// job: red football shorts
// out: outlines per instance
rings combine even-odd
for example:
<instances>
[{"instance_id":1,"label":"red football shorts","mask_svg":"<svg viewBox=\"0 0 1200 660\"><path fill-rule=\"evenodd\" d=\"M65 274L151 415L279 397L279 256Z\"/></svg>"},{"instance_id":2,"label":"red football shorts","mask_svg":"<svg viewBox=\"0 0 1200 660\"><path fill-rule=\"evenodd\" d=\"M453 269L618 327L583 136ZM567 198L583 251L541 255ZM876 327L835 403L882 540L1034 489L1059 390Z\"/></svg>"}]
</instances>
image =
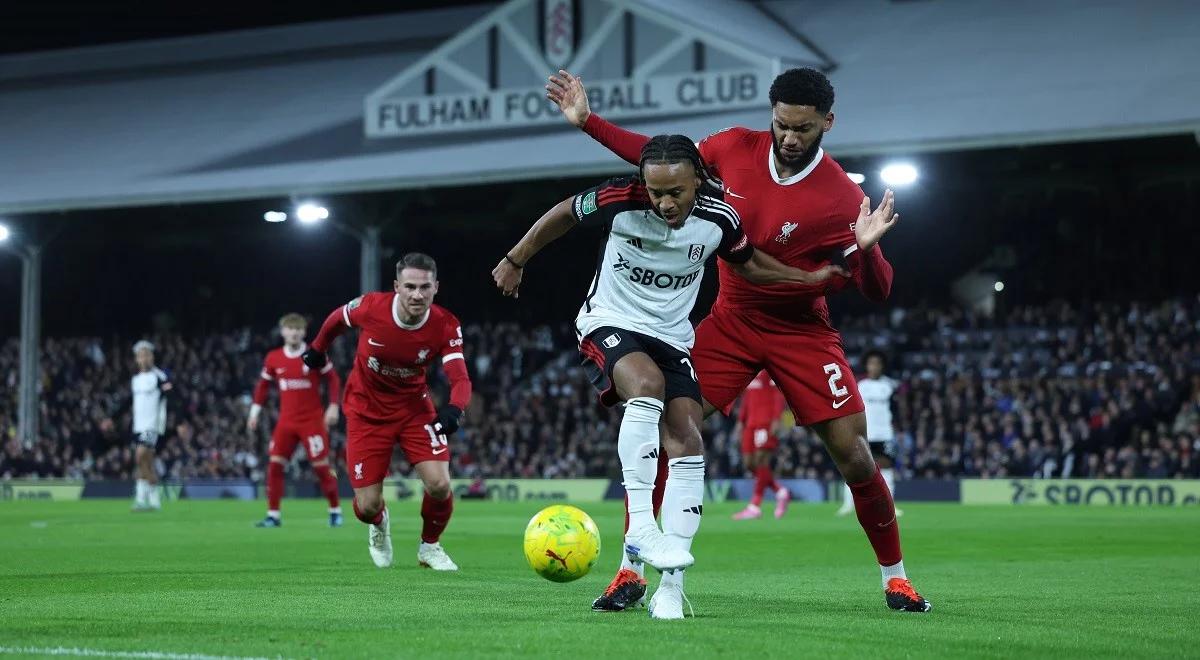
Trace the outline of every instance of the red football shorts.
<instances>
[{"instance_id":1,"label":"red football shorts","mask_svg":"<svg viewBox=\"0 0 1200 660\"><path fill-rule=\"evenodd\" d=\"M799 425L805 425L862 412L864 407L854 376L846 360L838 332L816 323L785 323L776 319L714 308L712 313L698 325L692 356L699 377L703 398L728 415L734 402L760 370L765 368L782 392Z\"/></svg>"},{"instance_id":2,"label":"red football shorts","mask_svg":"<svg viewBox=\"0 0 1200 660\"><path fill-rule=\"evenodd\" d=\"M302 444L306 450L310 463L321 460L327 460L329 456L329 435L323 420L319 419L315 421L300 423L290 423L280 420L273 431L268 453L271 456L290 460L298 444Z\"/></svg>"},{"instance_id":3,"label":"red football shorts","mask_svg":"<svg viewBox=\"0 0 1200 660\"><path fill-rule=\"evenodd\" d=\"M430 398L417 398L409 410L393 419L378 420L362 416L350 410L346 410L347 445L346 450L347 466L352 487L359 488L382 482L388 473L394 448L398 443L411 466L426 461L449 461L450 454L446 436L435 433L432 426L436 418L436 412Z\"/></svg>"},{"instance_id":4,"label":"red football shorts","mask_svg":"<svg viewBox=\"0 0 1200 660\"><path fill-rule=\"evenodd\" d=\"M758 428L744 427L742 434L742 454L748 454L762 450L773 451L777 449L779 444L778 439L775 435L771 433L769 428Z\"/></svg>"}]
</instances>

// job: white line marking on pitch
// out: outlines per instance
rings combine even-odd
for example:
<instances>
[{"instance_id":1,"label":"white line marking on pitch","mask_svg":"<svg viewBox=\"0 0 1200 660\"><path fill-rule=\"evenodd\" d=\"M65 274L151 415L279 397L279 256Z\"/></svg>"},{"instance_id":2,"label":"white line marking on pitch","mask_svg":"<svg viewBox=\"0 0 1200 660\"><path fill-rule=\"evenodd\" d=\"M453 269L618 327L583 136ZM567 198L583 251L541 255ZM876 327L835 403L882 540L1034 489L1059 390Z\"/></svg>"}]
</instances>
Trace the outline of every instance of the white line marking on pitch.
<instances>
[{"instance_id":1,"label":"white line marking on pitch","mask_svg":"<svg viewBox=\"0 0 1200 660\"><path fill-rule=\"evenodd\" d=\"M113 651L98 649L55 647L14 647L0 646L0 655L17 655L70 656L124 658L132 658L148 660L268 660L264 658L258 658L234 656L217 656L201 654L188 654L148 651Z\"/></svg>"}]
</instances>

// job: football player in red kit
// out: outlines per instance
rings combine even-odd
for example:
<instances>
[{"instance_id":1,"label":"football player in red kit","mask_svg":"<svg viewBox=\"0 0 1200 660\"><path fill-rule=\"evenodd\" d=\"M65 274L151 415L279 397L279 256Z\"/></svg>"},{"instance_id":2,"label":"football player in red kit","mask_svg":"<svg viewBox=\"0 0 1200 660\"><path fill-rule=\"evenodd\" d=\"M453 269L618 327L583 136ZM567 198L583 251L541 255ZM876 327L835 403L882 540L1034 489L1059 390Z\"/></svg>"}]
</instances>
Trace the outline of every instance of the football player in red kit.
<instances>
[{"instance_id":1,"label":"football player in red kit","mask_svg":"<svg viewBox=\"0 0 1200 660\"><path fill-rule=\"evenodd\" d=\"M369 552L377 567L390 567L393 558L389 518L382 494L383 481L388 472L394 447L397 443L423 483L425 492L421 510L423 524L417 556L419 565L438 570L458 570L439 542L454 509L449 477L450 446L447 437L457 431L472 390L464 359L461 323L451 312L432 303L438 288L436 263L430 256L409 252L397 262L394 293L370 292L332 311L302 359L312 368L323 368L327 361L326 353L334 339L352 327L359 330L355 361L342 399L347 423L347 467L355 493L354 510L357 517L369 526ZM450 382L450 401L436 411L429 393L426 375L428 366L439 363Z\"/></svg>"},{"instance_id":2,"label":"football player in red kit","mask_svg":"<svg viewBox=\"0 0 1200 660\"><path fill-rule=\"evenodd\" d=\"M780 387L798 423L811 427L821 438L854 496L858 520L876 553L888 608L913 612L928 612L932 606L915 590L905 574L893 499L867 445L864 407L838 333L831 325L824 296L788 284L754 285L723 264L719 264L719 294L710 314L698 325L692 355L708 410L730 411L734 401L761 369L766 368ZM854 283L867 299L881 303L890 293L893 272L878 242L897 222L891 190L885 192L880 208L871 213L870 202L836 162L820 148L822 136L834 126L834 89L825 75L813 68L796 68L778 74L769 91L771 129L756 131L741 127L728 128L707 137L698 144L704 162L724 185L725 201L737 210L750 243L787 265L810 271L844 258ZM618 128L590 112L583 82L564 70L549 79L546 96L560 108L566 119L628 162L636 163L649 137Z\"/></svg>"},{"instance_id":3,"label":"football player in red kit","mask_svg":"<svg viewBox=\"0 0 1200 660\"><path fill-rule=\"evenodd\" d=\"M766 371L761 371L748 386L741 399L737 425L740 430L743 462L747 470L755 475L755 483L751 501L744 510L733 515L734 520L756 519L761 517L761 504L765 490L769 488L774 491L776 500L774 515L778 519L785 515L791 496L790 491L776 481L771 464L772 455L777 451L779 444L776 431L786 406L783 395Z\"/></svg>"},{"instance_id":4,"label":"football player in red kit","mask_svg":"<svg viewBox=\"0 0 1200 660\"><path fill-rule=\"evenodd\" d=\"M300 360L306 346L304 342L307 323L303 316L291 312L280 319L279 330L285 345L269 352L265 358L261 374L255 388L247 422L250 433L257 432L261 411L272 383L279 387L280 411L270 442L266 485L268 504L267 516L256 525L265 528L282 526L280 506L284 488L284 468L294 454L297 444L303 444L322 492L328 500L330 527L342 526L342 514L339 503L337 481L329 460L329 428L338 422L341 381L331 363L319 370L312 370ZM320 381L325 382L329 406L323 406L320 393Z\"/></svg>"}]
</instances>

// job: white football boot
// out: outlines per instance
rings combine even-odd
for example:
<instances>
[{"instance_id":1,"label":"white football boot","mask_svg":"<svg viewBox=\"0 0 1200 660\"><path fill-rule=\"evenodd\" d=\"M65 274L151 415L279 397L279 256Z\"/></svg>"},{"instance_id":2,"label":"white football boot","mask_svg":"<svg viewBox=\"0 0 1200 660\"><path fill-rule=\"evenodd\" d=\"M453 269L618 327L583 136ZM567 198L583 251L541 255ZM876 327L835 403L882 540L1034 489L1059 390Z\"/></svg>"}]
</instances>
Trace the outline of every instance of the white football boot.
<instances>
[{"instance_id":1,"label":"white football boot","mask_svg":"<svg viewBox=\"0 0 1200 660\"><path fill-rule=\"evenodd\" d=\"M381 523L377 525L368 525L369 537L369 553L375 565L380 568L386 568L392 566L393 556L393 551L390 533L390 516L385 508Z\"/></svg>"},{"instance_id":2,"label":"white football boot","mask_svg":"<svg viewBox=\"0 0 1200 660\"><path fill-rule=\"evenodd\" d=\"M678 547L676 543L666 537L657 526L648 526L636 533L626 533L625 544L626 555L633 561L642 561L660 571L670 571L687 568L694 564L694 558L691 553Z\"/></svg>"},{"instance_id":3,"label":"white football boot","mask_svg":"<svg viewBox=\"0 0 1200 660\"><path fill-rule=\"evenodd\" d=\"M651 618L659 620L681 620L685 618L684 603L695 617L692 607L683 590L683 574L681 570L673 575L664 573L659 586L651 598L648 608Z\"/></svg>"},{"instance_id":4,"label":"white football boot","mask_svg":"<svg viewBox=\"0 0 1200 660\"><path fill-rule=\"evenodd\" d=\"M439 571L457 571L458 567L448 555L439 543L435 543L431 544L422 542L419 547L417 555L419 565L428 568Z\"/></svg>"}]
</instances>

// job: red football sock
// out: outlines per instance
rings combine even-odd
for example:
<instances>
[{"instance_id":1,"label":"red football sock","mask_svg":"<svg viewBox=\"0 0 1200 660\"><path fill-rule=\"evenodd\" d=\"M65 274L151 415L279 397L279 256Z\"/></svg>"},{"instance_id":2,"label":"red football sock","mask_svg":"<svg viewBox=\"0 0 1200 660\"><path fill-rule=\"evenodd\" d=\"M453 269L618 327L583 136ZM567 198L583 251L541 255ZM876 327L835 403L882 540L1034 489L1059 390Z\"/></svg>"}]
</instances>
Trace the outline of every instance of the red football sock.
<instances>
[{"instance_id":1,"label":"red football sock","mask_svg":"<svg viewBox=\"0 0 1200 660\"><path fill-rule=\"evenodd\" d=\"M425 493L422 504L421 511L423 523L421 538L424 543L437 543L448 524L453 511L453 496L452 492L445 500L438 500Z\"/></svg>"},{"instance_id":2,"label":"red football sock","mask_svg":"<svg viewBox=\"0 0 1200 660\"><path fill-rule=\"evenodd\" d=\"M320 489L327 499L331 509L339 506L338 486L337 481L330 466L328 465L314 467L314 472L318 479Z\"/></svg>"},{"instance_id":3,"label":"red football sock","mask_svg":"<svg viewBox=\"0 0 1200 660\"><path fill-rule=\"evenodd\" d=\"M880 566L893 566L902 560L898 526L893 499L881 474L877 469L872 478L864 482L849 485L854 500L857 516L876 554Z\"/></svg>"},{"instance_id":4,"label":"red football sock","mask_svg":"<svg viewBox=\"0 0 1200 660\"><path fill-rule=\"evenodd\" d=\"M280 511L280 504L284 490L284 466L274 461L269 461L267 470L266 491L269 511Z\"/></svg>"},{"instance_id":5,"label":"red football sock","mask_svg":"<svg viewBox=\"0 0 1200 660\"><path fill-rule=\"evenodd\" d=\"M779 489L779 485L775 478L773 469L769 464L765 464L757 468L756 474L757 478L762 482L762 487L764 492L767 490L776 491Z\"/></svg>"},{"instance_id":6,"label":"red football sock","mask_svg":"<svg viewBox=\"0 0 1200 660\"><path fill-rule=\"evenodd\" d=\"M669 474L669 459L664 449L660 449L656 477L652 497L653 516L657 519L660 513L664 499L666 482Z\"/></svg>"},{"instance_id":7,"label":"red football sock","mask_svg":"<svg viewBox=\"0 0 1200 660\"><path fill-rule=\"evenodd\" d=\"M359 520L367 524L377 525L382 522L384 513L386 509L386 504L383 506L373 519L367 518L360 509L356 497L352 501L353 509L356 516Z\"/></svg>"},{"instance_id":8,"label":"red football sock","mask_svg":"<svg viewBox=\"0 0 1200 660\"><path fill-rule=\"evenodd\" d=\"M659 459L654 488L652 492L652 500L653 514L656 519L658 518L664 498L666 482L669 470L669 459L665 452L660 449ZM628 496L625 497L625 520L624 531L627 532L629 525L628 502Z\"/></svg>"},{"instance_id":9,"label":"red football sock","mask_svg":"<svg viewBox=\"0 0 1200 660\"><path fill-rule=\"evenodd\" d=\"M755 478L752 496L750 500L750 506L760 506L762 501L765 488L765 482L764 482L761 468L756 468L754 472Z\"/></svg>"}]
</instances>

